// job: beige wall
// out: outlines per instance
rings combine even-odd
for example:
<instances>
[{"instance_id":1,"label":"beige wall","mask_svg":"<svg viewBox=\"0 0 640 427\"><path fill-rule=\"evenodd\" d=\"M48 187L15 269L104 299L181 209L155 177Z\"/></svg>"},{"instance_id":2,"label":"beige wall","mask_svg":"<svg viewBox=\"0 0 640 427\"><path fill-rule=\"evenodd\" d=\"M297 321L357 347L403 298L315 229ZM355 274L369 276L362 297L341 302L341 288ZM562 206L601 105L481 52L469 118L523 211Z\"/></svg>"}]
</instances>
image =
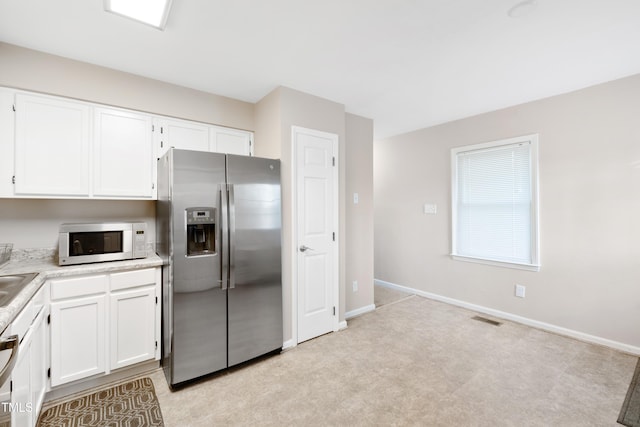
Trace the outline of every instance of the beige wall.
<instances>
[{"instance_id":1,"label":"beige wall","mask_svg":"<svg viewBox=\"0 0 640 427\"><path fill-rule=\"evenodd\" d=\"M373 304L372 203L372 156L373 124L371 120L345 113L343 105L284 87L279 87L256 104L256 139L270 140L260 148L256 147L256 155L273 156L280 155L282 161L283 191L283 268L285 340L292 340L292 303L291 299L293 280L291 276L292 264L296 251L293 239L292 196L292 160L291 129L293 125L336 134L339 138L339 228L340 271L339 276L340 305L339 310L340 320L344 320L344 312ZM361 204L355 208L349 205L353 191L357 190L361 192ZM360 291L356 294L352 294L350 282L358 279Z\"/></svg>"},{"instance_id":2,"label":"beige wall","mask_svg":"<svg viewBox=\"0 0 640 427\"><path fill-rule=\"evenodd\" d=\"M365 118L350 114L346 114L346 137L345 142L346 160L346 193L345 197L346 217L346 251L345 255L346 265L345 279L346 311L348 313L363 309L371 308L374 303L373 286L373 250L373 232L374 226L373 203L373 121ZM353 291L353 281L358 281L358 291ZM354 193L358 193L358 203L354 204Z\"/></svg>"},{"instance_id":3,"label":"beige wall","mask_svg":"<svg viewBox=\"0 0 640 427\"><path fill-rule=\"evenodd\" d=\"M60 224L67 222L116 221L143 221L147 223L147 234L148 242L155 242L155 201L99 200L64 200L42 199L0 199L0 243L14 242L14 249L39 248L58 248L58 233Z\"/></svg>"},{"instance_id":4,"label":"beige wall","mask_svg":"<svg viewBox=\"0 0 640 427\"><path fill-rule=\"evenodd\" d=\"M293 262L297 251L293 235L292 198L294 188L292 184L293 170L291 135L291 126L299 126L336 134L339 138L339 159L345 158L345 111L343 105L284 87L278 87L256 105L256 140L258 135L269 135L274 138L280 136L279 141L270 139L267 150L256 150L261 153L280 153L282 181L283 221L283 291L284 341L293 340L292 305L292 286L294 286L292 275ZM340 187L339 191L340 207L339 221L340 223L339 236L344 236L345 216L344 198L345 190L345 164L339 160ZM339 285L340 299L340 320L344 319L345 296L344 276L345 268L344 254L345 239L340 239L340 281ZM264 118L261 113L269 116Z\"/></svg>"},{"instance_id":5,"label":"beige wall","mask_svg":"<svg viewBox=\"0 0 640 427\"><path fill-rule=\"evenodd\" d=\"M0 86L4 86L57 95L159 114L253 131L253 104L195 90L107 68L44 53L0 42Z\"/></svg>"},{"instance_id":6,"label":"beige wall","mask_svg":"<svg viewBox=\"0 0 640 427\"><path fill-rule=\"evenodd\" d=\"M640 74L575 92L457 121L380 141L374 143L375 175L375 278L381 280L492 309L621 344L640 350L640 188ZM540 220L541 228L541 271L532 272L451 260L450 177L450 148L532 133L539 133ZM424 215L421 208L425 202L437 203L437 215ZM526 285L526 299L514 298L515 283Z\"/></svg>"},{"instance_id":7,"label":"beige wall","mask_svg":"<svg viewBox=\"0 0 640 427\"><path fill-rule=\"evenodd\" d=\"M256 144L254 148L254 155L260 157L273 158L280 159L282 152L282 141L281 96L281 90L276 89L260 100L255 106L255 114L254 121L255 125L254 138L256 141L260 141L260 144Z\"/></svg>"}]
</instances>

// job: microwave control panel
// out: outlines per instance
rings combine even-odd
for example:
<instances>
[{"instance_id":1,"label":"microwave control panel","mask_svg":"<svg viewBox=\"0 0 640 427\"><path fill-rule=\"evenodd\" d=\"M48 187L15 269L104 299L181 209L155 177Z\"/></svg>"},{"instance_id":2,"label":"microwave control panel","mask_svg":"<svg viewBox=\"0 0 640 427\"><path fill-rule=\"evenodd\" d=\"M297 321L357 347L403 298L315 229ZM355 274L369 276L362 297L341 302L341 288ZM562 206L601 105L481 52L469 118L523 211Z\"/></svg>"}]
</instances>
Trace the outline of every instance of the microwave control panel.
<instances>
[{"instance_id":1,"label":"microwave control panel","mask_svg":"<svg viewBox=\"0 0 640 427\"><path fill-rule=\"evenodd\" d=\"M141 222L132 224L133 242L133 250L134 258L146 256L146 223Z\"/></svg>"}]
</instances>

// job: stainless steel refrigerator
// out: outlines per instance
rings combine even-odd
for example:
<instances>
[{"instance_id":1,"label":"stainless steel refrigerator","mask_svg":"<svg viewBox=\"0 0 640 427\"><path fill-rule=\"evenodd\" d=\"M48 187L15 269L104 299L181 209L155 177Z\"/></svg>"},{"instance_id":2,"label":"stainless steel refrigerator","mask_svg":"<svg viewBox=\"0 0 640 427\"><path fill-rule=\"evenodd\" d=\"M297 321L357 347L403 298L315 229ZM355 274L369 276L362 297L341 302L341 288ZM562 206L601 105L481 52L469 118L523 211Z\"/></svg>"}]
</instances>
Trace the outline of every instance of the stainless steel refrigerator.
<instances>
[{"instance_id":1,"label":"stainless steel refrigerator","mask_svg":"<svg viewBox=\"0 0 640 427\"><path fill-rule=\"evenodd\" d=\"M162 277L163 282L162 363L168 383L173 386L282 349L281 216L280 160L175 149L171 148L158 162L158 201L156 209L156 251L163 258Z\"/></svg>"}]
</instances>

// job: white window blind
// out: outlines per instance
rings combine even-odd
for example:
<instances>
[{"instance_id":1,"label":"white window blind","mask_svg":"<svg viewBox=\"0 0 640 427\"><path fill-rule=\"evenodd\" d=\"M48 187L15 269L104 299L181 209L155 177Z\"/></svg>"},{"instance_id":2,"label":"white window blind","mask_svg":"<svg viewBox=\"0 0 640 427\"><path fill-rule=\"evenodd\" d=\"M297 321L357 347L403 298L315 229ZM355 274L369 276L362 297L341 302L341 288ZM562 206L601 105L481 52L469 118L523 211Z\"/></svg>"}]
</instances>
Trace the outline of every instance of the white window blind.
<instances>
[{"instance_id":1,"label":"white window blind","mask_svg":"<svg viewBox=\"0 0 640 427\"><path fill-rule=\"evenodd\" d=\"M452 150L453 184L453 255L478 260L532 267L538 267L537 210L537 138L525 137L459 148Z\"/></svg>"}]
</instances>

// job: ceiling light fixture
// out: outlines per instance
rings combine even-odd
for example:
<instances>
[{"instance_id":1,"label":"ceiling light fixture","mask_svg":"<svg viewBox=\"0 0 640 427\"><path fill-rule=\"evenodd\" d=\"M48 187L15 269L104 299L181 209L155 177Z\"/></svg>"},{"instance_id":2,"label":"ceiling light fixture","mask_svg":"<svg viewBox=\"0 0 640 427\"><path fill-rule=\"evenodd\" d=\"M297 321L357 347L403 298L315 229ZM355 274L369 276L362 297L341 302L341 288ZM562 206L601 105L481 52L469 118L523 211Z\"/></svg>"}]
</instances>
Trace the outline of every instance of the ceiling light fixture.
<instances>
[{"instance_id":1,"label":"ceiling light fixture","mask_svg":"<svg viewBox=\"0 0 640 427\"><path fill-rule=\"evenodd\" d=\"M536 0L525 0L518 3L513 6L507 11L507 15L512 18L518 18L523 17L531 13L536 7Z\"/></svg>"},{"instance_id":2,"label":"ceiling light fixture","mask_svg":"<svg viewBox=\"0 0 640 427\"><path fill-rule=\"evenodd\" d=\"M164 29L172 2L172 0L104 0L104 9L109 12L129 18L146 24L162 30Z\"/></svg>"}]
</instances>

